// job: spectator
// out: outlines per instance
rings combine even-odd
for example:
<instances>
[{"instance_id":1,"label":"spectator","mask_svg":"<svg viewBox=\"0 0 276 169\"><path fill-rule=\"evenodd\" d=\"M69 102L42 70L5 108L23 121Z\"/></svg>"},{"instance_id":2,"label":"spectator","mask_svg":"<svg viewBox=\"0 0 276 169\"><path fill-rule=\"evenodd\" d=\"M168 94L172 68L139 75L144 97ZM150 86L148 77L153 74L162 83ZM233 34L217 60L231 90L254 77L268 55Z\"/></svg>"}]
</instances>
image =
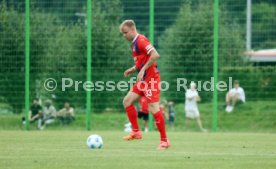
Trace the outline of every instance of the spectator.
<instances>
[{"instance_id":1,"label":"spectator","mask_svg":"<svg viewBox=\"0 0 276 169\"><path fill-rule=\"evenodd\" d=\"M139 119L143 119L144 121L144 132L148 132L148 121L149 117L148 108L148 104L147 99L143 96L141 96L139 102L139 106L138 117Z\"/></svg>"},{"instance_id":2,"label":"spectator","mask_svg":"<svg viewBox=\"0 0 276 169\"><path fill-rule=\"evenodd\" d=\"M228 93L227 91L226 98L226 103L227 105L225 111L229 113L230 113L234 110L234 106L238 103L245 103L245 93L242 87L240 87L239 82L240 81L235 80L234 83L234 88L230 89Z\"/></svg>"},{"instance_id":3,"label":"spectator","mask_svg":"<svg viewBox=\"0 0 276 169\"><path fill-rule=\"evenodd\" d=\"M30 123L32 123L42 118L42 108L40 104L39 105L39 100L40 99L37 98L33 99L32 105L30 107L29 113L29 117L28 117L30 121ZM25 124L25 117L22 117L22 123ZM38 126L39 129L41 126L41 121L39 121Z\"/></svg>"},{"instance_id":4,"label":"spectator","mask_svg":"<svg viewBox=\"0 0 276 169\"><path fill-rule=\"evenodd\" d=\"M49 124L50 124L54 122L56 117L56 109L53 105L51 100L46 100L45 105L45 107L43 107L43 114L42 125L40 129L44 129L48 123Z\"/></svg>"},{"instance_id":5,"label":"spectator","mask_svg":"<svg viewBox=\"0 0 276 169\"><path fill-rule=\"evenodd\" d=\"M191 82L190 87L191 88L187 90L185 94L185 103L186 121L186 127L190 126L189 125L189 121L192 119L196 119L197 124L199 128L202 132L206 132L207 130L203 128L202 123L200 118L200 114L198 109L197 102L201 100L198 93L196 89L196 84L193 82Z\"/></svg>"},{"instance_id":6,"label":"spectator","mask_svg":"<svg viewBox=\"0 0 276 169\"><path fill-rule=\"evenodd\" d=\"M67 102L65 102L64 107L64 108L58 111L57 116L57 117L60 121L62 125L66 124L70 124L73 120L74 122L75 117L74 112L74 108L70 106L71 105Z\"/></svg>"},{"instance_id":7,"label":"spectator","mask_svg":"<svg viewBox=\"0 0 276 169\"><path fill-rule=\"evenodd\" d=\"M168 104L168 112L169 120L169 124L172 129L174 129L174 124L176 112L174 108L174 102L170 101Z\"/></svg>"}]
</instances>

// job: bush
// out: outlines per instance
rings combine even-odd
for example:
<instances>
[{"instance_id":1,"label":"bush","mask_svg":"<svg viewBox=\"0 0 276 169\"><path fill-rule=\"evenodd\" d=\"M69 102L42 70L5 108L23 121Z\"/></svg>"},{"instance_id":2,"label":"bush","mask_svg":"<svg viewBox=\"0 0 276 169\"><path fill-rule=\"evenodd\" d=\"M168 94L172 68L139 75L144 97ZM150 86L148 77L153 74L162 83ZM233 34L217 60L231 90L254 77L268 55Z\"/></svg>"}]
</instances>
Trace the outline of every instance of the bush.
<instances>
[{"instance_id":1,"label":"bush","mask_svg":"<svg viewBox=\"0 0 276 169\"><path fill-rule=\"evenodd\" d=\"M239 80L241 86L245 89L246 99L250 101L257 101L262 100L270 101L271 99L276 97L275 89L276 83L276 81L274 77L276 73L276 67L268 66L270 67L253 67L250 66L246 67L227 67L222 69L221 72L220 76L220 80L228 81L228 78L231 77L235 80ZM224 100L225 94L226 92L219 94L221 100Z\"/></svg>"},{"instance_id":2,"label":"bush","mask_svg":"<svg viewBox=\"0 0 276 169\"><path fill-rule=\"evenodd\" d=\"M185 4L180 10L180 12L174 24L166 30L160 41L161 63L161 71L162 79L170 82L171 86L170 91L165 93L166 98L178 102L182 102L184 96L183 92L177 92L176 83L176 79L179 77L188 79L188 81L209 81L213 75L213 4L201 3L197 7L193 8L189 5ZM242 50L244 45L236 24L232 23L226 22L227 14L220 11L219 40L219 62L220 68L230 65L233 66L239 66L244 64L243 60L239 54ZM201 92L201 96L206 100L211 100L212 96L212 92Z\"/></svg>"}]
</instances>

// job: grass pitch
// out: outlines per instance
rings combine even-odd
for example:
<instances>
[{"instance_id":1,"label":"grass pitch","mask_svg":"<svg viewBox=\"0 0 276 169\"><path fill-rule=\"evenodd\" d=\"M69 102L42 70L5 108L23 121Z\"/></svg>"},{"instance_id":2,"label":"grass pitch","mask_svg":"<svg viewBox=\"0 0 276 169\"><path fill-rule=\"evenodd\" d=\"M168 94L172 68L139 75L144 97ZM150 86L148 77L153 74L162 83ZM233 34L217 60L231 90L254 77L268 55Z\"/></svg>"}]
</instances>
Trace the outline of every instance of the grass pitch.
<instances>
[{"instance_id":1,"label":"grass pitch","mask_svg":"<svg viewBox=\"0 0 276 169\"><path fill-rule=\"evenodd\" d=\"M129 142L124 141L120 138L126 133L116 131L112 132L100 131L98 132L75 131L0 131L0 168L3 169L98 169L193 169L276 169L276 134L230 133L202 133L170 132L168 133L171 143L171 148L164 151L155 150L158 143L159 136L157 132L148 133L143 135L143 139ZM104 141L104 148L99 150L88 149L86 145L86 138L92 133L96 133L102 136Z\"/></svg>"}]
</instances>

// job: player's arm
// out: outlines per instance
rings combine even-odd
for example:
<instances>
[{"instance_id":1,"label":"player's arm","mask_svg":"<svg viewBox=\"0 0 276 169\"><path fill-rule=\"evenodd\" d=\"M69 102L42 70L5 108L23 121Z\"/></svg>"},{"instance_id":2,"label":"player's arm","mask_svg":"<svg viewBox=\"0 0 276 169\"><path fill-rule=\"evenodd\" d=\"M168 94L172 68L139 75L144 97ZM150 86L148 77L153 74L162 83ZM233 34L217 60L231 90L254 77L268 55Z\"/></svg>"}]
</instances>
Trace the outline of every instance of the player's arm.
<instances>
[{"instance_id":1,"label":"player's arm","mask_svg":"<svg viewBox=\"0 0 276 169\"><path fill-rule=\"evenodd\" d=\"M63 109L62 109L58 111L57 111L56 115L57 117L61 117L62 115L62 113Z\"/></svg>"},{"instance_id":2,"label":"player's arm","mask_svg":"<svg viewBox=\"0 0 276 169\"><path fill-rule=\"evenodd\" d=\"M32 111L30 109L29 113L29 117L28 117L30 121L32 116Z\"/></svg>"},{"instance_id":3,"label":"player's arm","mask_svg":"<svg viewBox=\"0 0 276 169\"><path fill-rule=\"evenodd\" d=\"M197 100L198 102L202 100L201 99L199 95L198 95L194 98L196 98L196 102Z\"/></svg>"},{"instance_id":4,"label":"player's arm","mask_svg":"<svg viewBox=\"0 0 276 169\"><path fill-rule=\"evenodd\" d=\"M42 107L40 106L38 114L40 116L42 116L43 112Z\"/></svg>"},{"instance_id":5,"label":"player's arm","mask_svg":"<svg viewBox=\"0 0 276 169\"><path fill-rule=\"evenodd\" d=\"M136 70L136 67L134 66L128 69L124 72L124 76L127 77L131 74Z\"/></svg>"},{"instance_id":6,"label":"player's arm","mask_svg":"<svg viewBox=\"0 0 276 169\"><path fill-rule=\"evenodd\" d=\"M169 114L167 110L164 110L164 115L167 121L169 118Z\"/></svg>"},{"instance_id":7,"label":"player's arm","mask_svg":"<svg viewBox=\"0 0 276 169\"><path fill-rule=\"evenodd\" d=\"M185 98L186 96L186 100L187 99L190 101L194 99L195 97L195 95L194 94L190 92L186 92L185 96L186 94Z\"/></svg>"},{"instance_id":8,"label":"player's arm","mask_svg":"<svg viewBox=\"0 0 276 169\"><path fill-rule=\"evenodd\" d=\"M147 62L142 68L138 74L137 77L137 81L139 81L143 80L144 74L148 67L149 68L152 64L156 63L155 62L159 57L159 55L157 51L153 48L149 53L149 57L150 56L148 61Z\"/></svg>"}]
</instances>

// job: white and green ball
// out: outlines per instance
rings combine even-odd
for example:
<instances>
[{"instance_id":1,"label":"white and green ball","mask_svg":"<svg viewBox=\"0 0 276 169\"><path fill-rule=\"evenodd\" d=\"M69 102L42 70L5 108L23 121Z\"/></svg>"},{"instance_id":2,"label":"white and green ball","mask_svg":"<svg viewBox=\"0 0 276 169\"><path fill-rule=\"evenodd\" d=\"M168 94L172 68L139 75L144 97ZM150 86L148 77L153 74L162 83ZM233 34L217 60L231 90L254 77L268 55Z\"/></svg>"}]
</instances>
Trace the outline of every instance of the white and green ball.
<instances>
[{"instance_id":1,"label":"white and green ball","mask_svg":"<svg viewBox=\"0 0 276 169\"><path fill-rule=\"evenodd\" d=\"M90 135L87 139L87 146L92 149L101 149L103 146L103 141L102 137L96 134L92 134L94 135Z\"/></svg>"}]
</instances>

